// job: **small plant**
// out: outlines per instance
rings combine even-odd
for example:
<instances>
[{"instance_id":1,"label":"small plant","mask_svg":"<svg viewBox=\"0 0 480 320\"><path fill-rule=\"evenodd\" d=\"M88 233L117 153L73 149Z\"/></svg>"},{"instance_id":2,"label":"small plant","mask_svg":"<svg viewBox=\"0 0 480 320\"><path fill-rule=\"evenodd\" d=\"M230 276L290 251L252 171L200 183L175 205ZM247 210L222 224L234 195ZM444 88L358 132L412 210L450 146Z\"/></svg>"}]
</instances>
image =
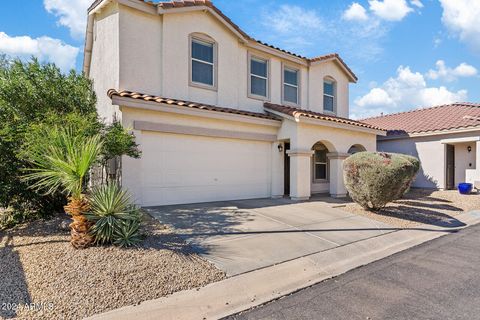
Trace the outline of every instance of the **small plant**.
<instances>
[{"instance_id":1,"label":"small plant","mask_svg":"<svg viewBox=\"0 0 480 320\"><path fill-rule=\"evenodd\" d=\"M140 241L139 234L139 227L141 219L141 214L139 208L132 204L130 195L125 191L123 191L119 185L115 183L103 185L94 188L91 193L90 200L90 210L86 215L87 219L94 224L89 231L94 238L96 243L103 244L108 244L112 243L124 247L135 245Z\"/></svg>"},{"instance_id":2,"label":"small plant","mask_svg":"<svg viewBox=\"0 0 480 320\"><path fill-rule=\"evenodd\" d=\"M114 244L121 247L128 247L136 245L141 242L141 238L139 234L140 222L131 220L133 221L126 221L120 226L115 230L114 237Z\"/></svg>"},{"instance_id":3,"label":"small plant","mask_svg":"<svg viewBox=\"0 0 480 320\"><path fill-rule=\"evenodd\" d=\"M344 161L344 178L345 184L350 196L353 200L364 208L371 211L378 211L385 207L389 202L396 200L402 197L404 193L408 191L420 167L420 163L418 159L408 155L389 153L367 152L360 152L351 156Z\"/></svg>"}]
</instances>

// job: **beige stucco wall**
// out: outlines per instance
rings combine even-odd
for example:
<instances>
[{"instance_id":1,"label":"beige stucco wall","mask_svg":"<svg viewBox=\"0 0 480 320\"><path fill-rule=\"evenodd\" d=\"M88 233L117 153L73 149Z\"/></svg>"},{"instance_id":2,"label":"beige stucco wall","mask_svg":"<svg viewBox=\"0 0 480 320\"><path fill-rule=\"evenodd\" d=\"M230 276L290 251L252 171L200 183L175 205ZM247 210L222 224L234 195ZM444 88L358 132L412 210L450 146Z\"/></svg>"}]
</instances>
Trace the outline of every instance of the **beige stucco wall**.
<instances>
[{"instance_id":1,"label":"beige stucco wall","mask_svg":"<svg viewBox=\"0 0 480 320\"><path fill-rule=\"evenodd\" d=\"M466 171L469 170L476 169L476 142L467 142L463 143L454 144L455 148L455 183L457 184L462 182L466 182ZM469 145L472 149L470 153L467 149Z\"/></svg>"},{"instance_id":2,"label":"beige stucco wall","mask_svg":"<svg viewBox=\"0 0 480 320\"><path fill-rule=\"evenodd\" d=\"M330 61L319 64L312 64L310 68L310 73L309 92L310 98L309 109L318 112L323 112L323 82L326 77L336 80L336 114L341 117L349 117L349 82L348 78L345 74L339 67L337 63L333 61Z\"/></svg>"},{"instance_id":3,"label":"beige stucco wall","mask_svg":"<svg viewBox=\"0 0 480 320\"><path fill-rule=\"evenodd\" d=\"M95 15L94 24L92 54L90 72L89 76L93 81L94 90L97 96L97 108L100 118L104 119L110 123L114 114L120 118L117 106L112 106L111 100L107 95L107 91L112 88L119 88L119 73L120 69L119 54L119 9L117 4L114 3L107 6L99 13Z\"/></svg>"},{"instance_id":4,"label":"beige stucco wall","mask_svg":"<svg viewBox=\"0 0 480 320\"><path fill-rule=\"evenodd\" d=\"M120 5L119 10L119 24L120 36L119 49L120 67L119 74L120 76L118 89L134 91L156 95L162 95L162 40L163 36L162 31L162 16L150 14L133 9L126 6Z\"/></svg>"},{"instance_id":5,"label":"beige stucco wall","mask_svg":"<svg viewBox=\"0 0 480 320\"><path fill-rule=\"evenodd\" d=\"M102 36L94 44L91 78L103 83L95 87L97 93L100 98L99 105L103 115L109 115L115 108L104 106L107 99L106 90L113 88L128 90L174 98L258 112L263 112L263 101L248 96L248 55L253 55L269 60L270 65L269 80L269 102L282 104L282 69L284 65L300 69L300 108L323 112L323 80L326 75L337 80L337 103L338 115L348 117L348 79L336 62L315 63L311 68L276 56L263 51L251 48L240 42L237 36L208 12L198 11L166 14L162 15L151 14L121 5L111 4L96 15L97 25L102 23L106 26L98 28L97 34ZM194 33L207 35L216 41L218 46L217 90L210 90L189 85L189 36ZM115 14L108 22L103 18L114 8Z\"/></svg>"},{"instance_id":6,"label":"beige stucco wall","mask_svg":"<svg viewBox=\"0 0 480 320\"><path fill-rule=\"evenodd\" d=\"M441 139L455 139L475 136L479 136L480 132L476 132L436 135L424 137L416 137L401 139L378 141L378 151L403 153L415 156L419 158L421 162L421 168L412 186L422 188L437 188L442 189L446 187L446 173L445 160L446 154L445 145L441 143ZM455 144L455 183L465 182L465 171L470 168L468 163L472 163L473 169L475 169L475 156L476 150L474 142L465 144ZM467 144L472 146L472 152L468 154L467 149Z\"/></svg>"}]
</instances>

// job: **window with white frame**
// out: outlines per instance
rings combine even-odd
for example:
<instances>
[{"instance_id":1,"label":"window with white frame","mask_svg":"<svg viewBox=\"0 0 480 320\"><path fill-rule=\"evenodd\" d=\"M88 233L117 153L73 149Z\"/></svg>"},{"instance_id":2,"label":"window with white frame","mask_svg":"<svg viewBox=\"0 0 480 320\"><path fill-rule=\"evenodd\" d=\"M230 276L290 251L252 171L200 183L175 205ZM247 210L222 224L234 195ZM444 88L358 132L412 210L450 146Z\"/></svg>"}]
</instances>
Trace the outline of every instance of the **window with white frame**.
<instances>
[{"instance_id":1,"label":"window with white frame","mask_svg":"<svg viewBox=\"0 0 480 320\"><path fill-rule=\"evenodd\" d=\"M299 70L293 69L288 67L284 67L283 74L283 99L285 102L289 102L294 104L298 104L299 98Z\"/></svg>"},{"instance_id":2,"label":"window with white frame","mask_svg":"<svg viewBox=\"0 0 480 320\"><path fill-rule=\"evenodd\" d=\"M213 87L215 86L215 43L202 40L195 38L191 38L191 82L197 84Z\"/></svg>"},{"instance_id":3,"label":"window with white frame","mask_svg":"<svg viewBox=\"0 0 480 320\"><path fill-rule=\"evenodd\" d=\"M269 73L268 66L268 60L266 60L254 57L250 57L250 94L256 96L267 98L268 96L268 89L269 83L268 74Z\"/></svg>"},{"instance_id":4,"label":"window with white frame","mask_svg":"<svg viewBox=\"0 0 480 320\"><path fill-rule=\"evenodd\" d=\"M323 182L328 181L328 160L327 156L328 150L323 144L319 143L314 146L313 169L313 180L317 182Z\"/></svg>"},{"instance_id":5,"label":"window with white frame","mask_svg":"<svg viewBox=\"0 0 480 320\"><path fill-rule=\"evenodd\" d=\"M323 105L324 111L335 112L335 82L331 80L324 80L324 96Z\"/></svg>"}]
</instances>

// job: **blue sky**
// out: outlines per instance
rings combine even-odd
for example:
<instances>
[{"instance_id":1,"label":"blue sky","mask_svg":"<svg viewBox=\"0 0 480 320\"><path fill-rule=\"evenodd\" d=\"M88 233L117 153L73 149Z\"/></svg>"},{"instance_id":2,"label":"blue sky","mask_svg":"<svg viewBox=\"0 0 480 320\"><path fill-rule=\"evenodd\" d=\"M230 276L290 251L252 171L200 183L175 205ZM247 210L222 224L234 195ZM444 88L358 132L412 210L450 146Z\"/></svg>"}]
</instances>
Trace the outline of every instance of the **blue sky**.
<instances>
[{"instance_id":1,"label":"blue sky","mask_svg":"<svg viewBox=\"0 0 480 320\"><path fill-rule=\"evenodd\" d=\"M416 107L461 101L480 102L480 8L480 0L311 0L284 1L256 0L214 0L214 4L219 8L245 31L255 38L309 57L337 51L359 77L358 83L350 86L351 116L357 118L412 109ZM93 0L32 0L27 3L16 1L5 1L0 12L0 51L11 56L27 57L34 55L44 61L55 62L65 71L72 67L81 71L86 13L86 9Z\"/></svg>"}]
</instances>

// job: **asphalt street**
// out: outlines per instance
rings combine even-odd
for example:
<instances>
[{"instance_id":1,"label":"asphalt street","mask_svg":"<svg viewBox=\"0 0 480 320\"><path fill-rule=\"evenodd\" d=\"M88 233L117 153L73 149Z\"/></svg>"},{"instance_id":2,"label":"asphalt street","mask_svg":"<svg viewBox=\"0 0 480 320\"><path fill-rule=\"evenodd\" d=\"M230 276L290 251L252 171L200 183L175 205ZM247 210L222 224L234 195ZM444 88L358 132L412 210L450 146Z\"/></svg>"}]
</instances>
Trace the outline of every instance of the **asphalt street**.
<instances>
[{"instance_id":1,"label":"asphalt street","mask_svg":"<svg viewBox=\"0 0 480 320\"><path fill-rule=\"evenodd\" d=\"M264 305L227 318L239 320L254 319L360 319L365 320L390 319L480 319L480 224L423 244L365 266L350 271L344 274Z\"/></svg>"}]
</instances>

